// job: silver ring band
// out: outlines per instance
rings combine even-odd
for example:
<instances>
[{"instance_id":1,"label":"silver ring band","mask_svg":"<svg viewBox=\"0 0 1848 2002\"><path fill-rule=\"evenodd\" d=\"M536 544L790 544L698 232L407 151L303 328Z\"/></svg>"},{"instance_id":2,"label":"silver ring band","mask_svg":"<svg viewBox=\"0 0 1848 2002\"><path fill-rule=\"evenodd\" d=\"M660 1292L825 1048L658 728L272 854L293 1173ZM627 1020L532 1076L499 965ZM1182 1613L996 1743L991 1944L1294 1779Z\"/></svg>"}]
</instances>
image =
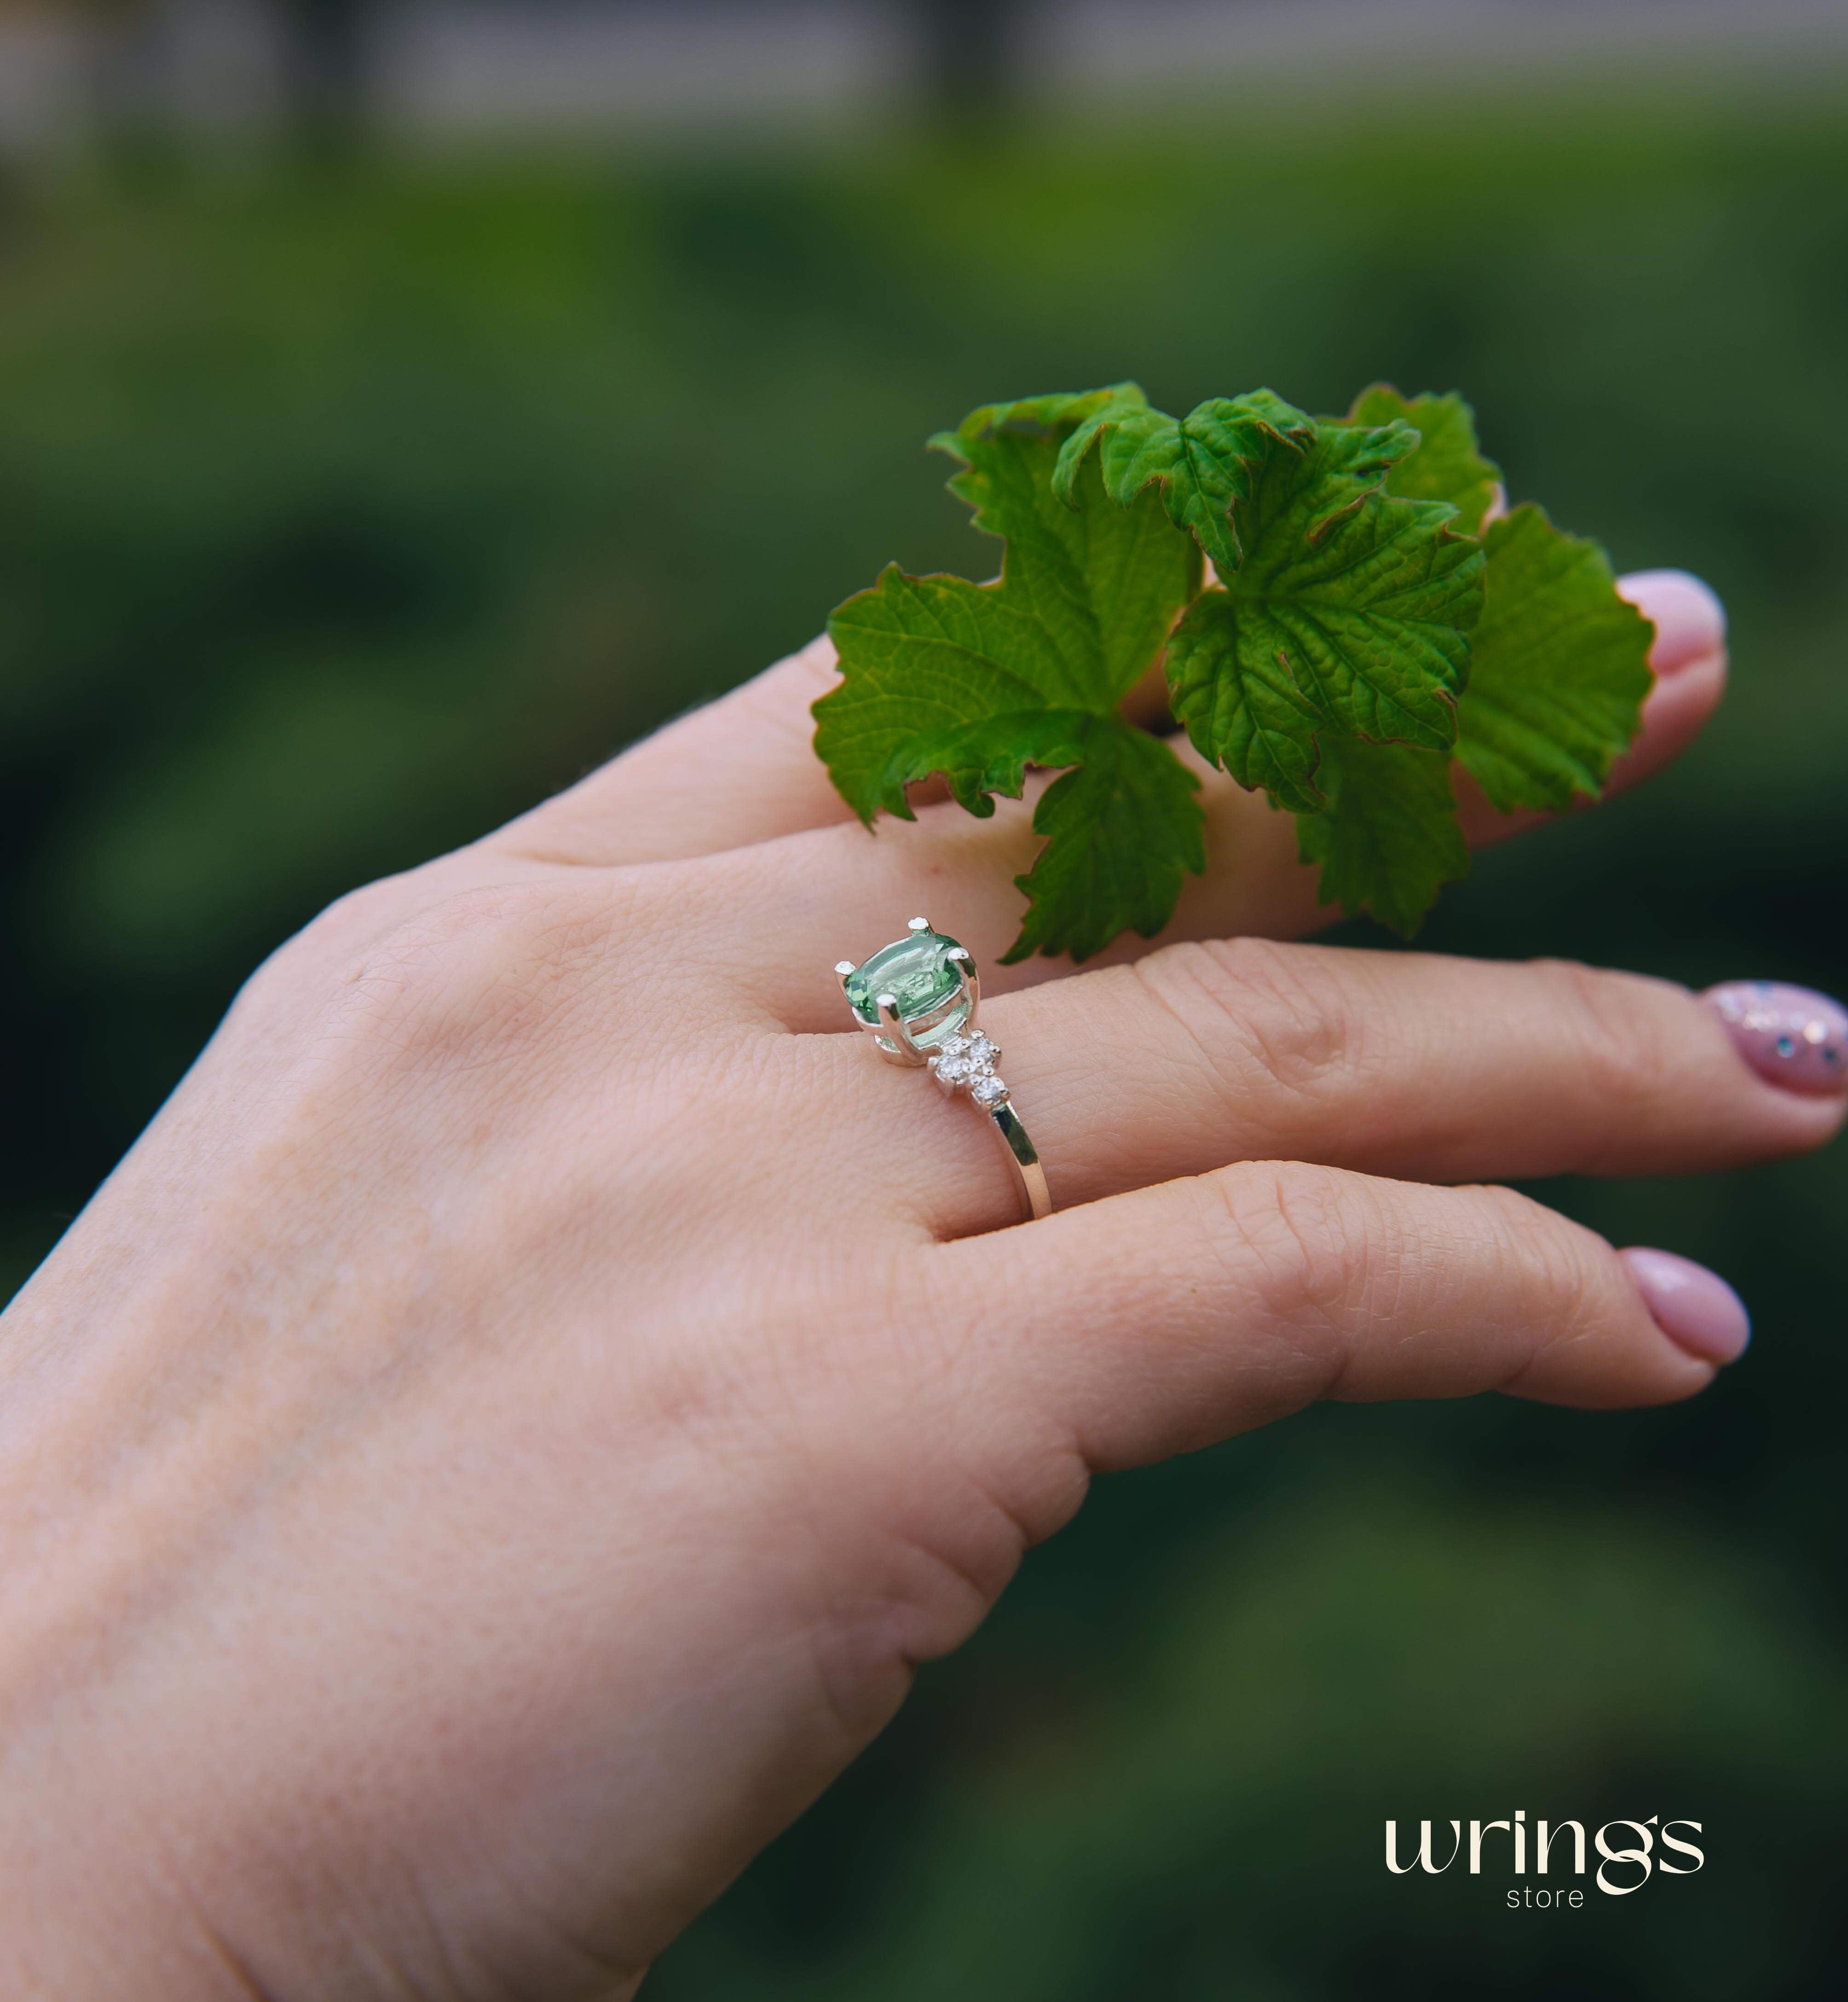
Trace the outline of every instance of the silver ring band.
<instances>
[{"instance_id":1,"label":"silver ring band","mask_svg":"<svg viewBox=\"0 0 1848 2002\"><path fill-rule=\"evenodd\" d=\"M1005 1100L990 1110L989 1117L1000 1139L1028 1221L1049 1216L1052 1206L1044 1171L1032 1142L1010 1101Z\"/></svg>"},{"instance_id":2,"label":"silver ring band","mask_svg":"<svg viewBox=\"0 0 1848 2002\"><path fill-rule=\"evenodd\" d=\"M1009 1166L1027 1220L1048 1216L1052 1206L1043 1166L1005 1083L994 1069L1001 1052L977 1027L981 981L972 956L957 941L936 931L925 918L911 919L907 937L882 948L863 962L839 961L835 967L835 978L856 1023L884 1062L928 1069L947 1095L964 1091L991 1122Z\"/></svg>"}]
</instances>

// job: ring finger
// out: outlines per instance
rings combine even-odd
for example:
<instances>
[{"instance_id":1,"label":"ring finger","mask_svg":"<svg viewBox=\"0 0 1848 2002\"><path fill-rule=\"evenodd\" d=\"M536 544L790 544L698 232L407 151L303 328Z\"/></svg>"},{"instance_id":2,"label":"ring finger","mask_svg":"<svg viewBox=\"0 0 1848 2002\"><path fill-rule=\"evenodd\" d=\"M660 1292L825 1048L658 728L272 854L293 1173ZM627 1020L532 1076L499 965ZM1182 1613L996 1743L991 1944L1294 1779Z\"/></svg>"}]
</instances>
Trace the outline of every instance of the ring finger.
<instances>
[{"instance_id":1,"label":"ring finger","mask_svg":"<svg viewBox=\"0 0 1848 2002\"><path fill-rule=\"evenodd\" d=\"M1714 1006L1672 983L1561 964L1517 964L1245 940L1170 947L1131 965L1085 973L982 1003L982 1027L1003 1052L998 1066L1033 1137L1059 1209L1251 1159L1288 1159L1405 1179L1451 1182L1555 1174L1693 1173L1805 1150L1836 1132L1848 1100L1848 1017L1818 999L1802 1066L1766 1063L1774 1083L1746 1059L1753 1031L1729 1027ZM937 1235L958 1236L1013 1220L1018 1211L999 1150L985 1144L971 1107L922 1088L919 1074L880 1064L856 1036L811 1043L867 1115L853 1122L887 1143L904 1121L918 1136L905 1182L908 1205Z\"/></svg>"}]
</instances>

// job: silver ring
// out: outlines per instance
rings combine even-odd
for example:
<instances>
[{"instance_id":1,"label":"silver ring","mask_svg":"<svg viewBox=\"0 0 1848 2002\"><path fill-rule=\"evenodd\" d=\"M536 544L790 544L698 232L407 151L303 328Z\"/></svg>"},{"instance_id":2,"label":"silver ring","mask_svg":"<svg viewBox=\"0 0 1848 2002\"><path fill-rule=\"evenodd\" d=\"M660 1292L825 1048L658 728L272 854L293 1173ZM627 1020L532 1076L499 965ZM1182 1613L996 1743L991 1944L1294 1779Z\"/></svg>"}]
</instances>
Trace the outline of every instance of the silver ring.
<instances>
[{"instance_id":1,"label":"silver ring","mask_svg":"<svg viewBox=\"0 0 1848 2002\"><path fill-rule=\"evenodd\" d=\"M855 1020L884 1061L929 1069L947 1097L963 1090L991 1121L1010 1169L1027 1219L1044 1217L1052 1209L1044 1168L995 1066L1002 1052L977 1027L981 986L977 967L967 949L919 916L909 921L908 936L880 949L859 964L843 960L835 965L836 979Z\"/></svg>"}]
</instances>

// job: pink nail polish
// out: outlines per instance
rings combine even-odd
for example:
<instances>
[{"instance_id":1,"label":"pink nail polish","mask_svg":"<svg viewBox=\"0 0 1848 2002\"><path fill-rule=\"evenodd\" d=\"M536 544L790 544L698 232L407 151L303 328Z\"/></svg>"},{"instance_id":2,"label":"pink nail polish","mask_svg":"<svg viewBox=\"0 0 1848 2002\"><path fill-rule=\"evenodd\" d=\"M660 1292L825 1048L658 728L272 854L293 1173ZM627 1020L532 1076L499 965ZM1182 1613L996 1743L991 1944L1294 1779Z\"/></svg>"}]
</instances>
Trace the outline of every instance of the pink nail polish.
<instances>
[{"instance_id":1,"label":"pink nail polish","mask_svg":"<svg viewBox=\"0 0 1848 2002\"><path fill-rule=\"evenodd\" d=\"M1658 678L1669 678L1694 661L1723 652L1726 639L1726 618L1722 602L1703 581L1682 570L1661 570L1629 574L1618 580L1618 591L1651 619L1656 629L1650 663Z\"/></svg>"},{"instance_id":2,"label":"pink nail polish","mask_svg":"<svg viewBox=\"0 0 1848 2002\"><path fill-rule=\"evenodd\" d=\"M1749 1345L1751 1331L1748 1311L1734 1289L1710 1270L1675 1254L1646 1247L1628 1247L1619 1253L1658 1327L1681 1348L1699 1358L1721 1365L1734 1362Z\"/></svg>"},{"instance_id":3,"label":"pink nail polish","mask_svg":"<svg viewBox=\"0 0 1848 2002\"><path fill-rule=\"evenodd\" d=\"M1831 998L1801 987L1770 982L1734 982L1709 989L1705 997L1725 1024L1742 1056L1762 1077L1792 1090L1818 1095L1848 1092L1848 1012Z\"/></svg>"}]
</instances>

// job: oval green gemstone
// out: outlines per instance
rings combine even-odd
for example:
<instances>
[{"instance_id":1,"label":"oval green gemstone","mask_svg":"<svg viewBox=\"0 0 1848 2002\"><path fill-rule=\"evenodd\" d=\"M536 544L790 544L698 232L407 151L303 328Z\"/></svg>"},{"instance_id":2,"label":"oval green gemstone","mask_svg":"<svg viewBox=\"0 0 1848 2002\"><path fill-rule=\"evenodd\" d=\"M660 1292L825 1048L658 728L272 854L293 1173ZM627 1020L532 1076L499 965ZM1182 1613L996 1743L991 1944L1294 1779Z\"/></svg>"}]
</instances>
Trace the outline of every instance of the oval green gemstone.
<instances>
[{"instance_id":1,"label":"oval green gemstone","mask_svg":"<svg viewBox=\"0 0 1848 2002\"><path fill-rule=\"evenodd\" d=\"M959 942L931 930L912 933L881 949L846 978L843 990L859 1019L872 1026L878 1024L877 996L889 993L895 998L901 1017L908 1022L947 1001L961 985L957 968L946 956ZM968 1017L967 1005L950 1009L943 1020L916 1033L912 1040L927 1047L957 1030Z\"/></svg>"}]
</instances>

